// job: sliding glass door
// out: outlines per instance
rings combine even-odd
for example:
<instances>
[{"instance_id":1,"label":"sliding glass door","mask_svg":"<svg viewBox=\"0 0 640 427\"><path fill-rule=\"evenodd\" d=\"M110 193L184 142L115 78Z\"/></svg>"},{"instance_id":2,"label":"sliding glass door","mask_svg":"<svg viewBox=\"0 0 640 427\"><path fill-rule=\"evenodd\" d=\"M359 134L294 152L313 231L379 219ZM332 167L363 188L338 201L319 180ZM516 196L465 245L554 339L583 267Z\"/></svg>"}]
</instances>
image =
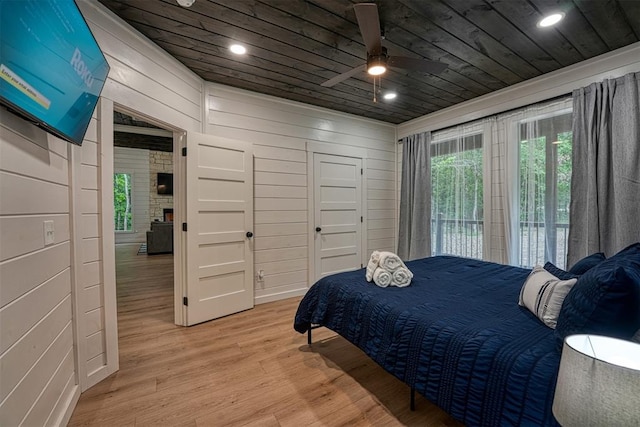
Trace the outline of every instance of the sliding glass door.
<instances>
[{"instance_id":1,"label":"sliding glass door","mask_svg":"<svg viewBox=\"0 0 640 427\"><path fill-rule=\"evenodd\" d=\"M434 134L431 146L431 158L432 210L431 214L432 226L432 255L447 254L482 259L483 255L484 206L483 155L483 134L471 129L458 128L444 133Z\"/></svg>"},{"instance_id":2,"label":"sliding glass door","mask_svg":"<svg viewBox=\"0 0 640 427\"><path fill-rule=\"evenodd\" d=\"M519 232L517 237L519 242L519 265L528 267L550 261L560 267L565 267L569 219L572 135L571 130L571 113L566 111L523 120L518 123L519 197Z\"/></svg>"}]
</instances>

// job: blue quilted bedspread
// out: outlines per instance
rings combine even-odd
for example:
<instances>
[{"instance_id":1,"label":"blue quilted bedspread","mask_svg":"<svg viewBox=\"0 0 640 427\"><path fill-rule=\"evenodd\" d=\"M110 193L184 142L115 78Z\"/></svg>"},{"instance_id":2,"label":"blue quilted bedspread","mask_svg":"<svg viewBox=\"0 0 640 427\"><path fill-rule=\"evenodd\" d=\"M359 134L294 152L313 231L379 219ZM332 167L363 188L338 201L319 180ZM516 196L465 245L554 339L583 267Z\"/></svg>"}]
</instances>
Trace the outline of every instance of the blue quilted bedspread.
<instances>
[{"instance_id":1,"label":"blue quilted bedspread","mask_svg":"<svg viewBox=\"0 0 640 427\"><path fill-rule=\"evenodd\" d=\"M530 270L475 260L443 256L407 262L407 267L415 274L411 286L404 288L391 287L382 288L366 281L364 269L325 277L312 286L301 302L295 317L294 328L304 334L312 324L322 325L338 333L361 349L382 367L468 426L530 426L557 425L551 411L560 354L556 348L552 329L547 327L517 302L520 289Z\"/></svg>"}]
</instances>

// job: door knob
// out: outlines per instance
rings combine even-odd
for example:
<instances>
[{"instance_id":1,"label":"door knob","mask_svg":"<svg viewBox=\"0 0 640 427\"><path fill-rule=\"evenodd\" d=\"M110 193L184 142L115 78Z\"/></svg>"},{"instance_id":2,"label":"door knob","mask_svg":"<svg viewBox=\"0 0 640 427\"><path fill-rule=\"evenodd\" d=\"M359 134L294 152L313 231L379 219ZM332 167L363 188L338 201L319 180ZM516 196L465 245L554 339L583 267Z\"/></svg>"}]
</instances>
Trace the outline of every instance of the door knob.
<instances>
[{"instance_id":1,"label":"door knob","mask_svg":"<svg viewBox=\"0 0 640 427\"><path fill-rule=\"evenodd\" d=\"M253 237L253 233L250 231L249 230L246 234L247 239L248 238L252 238Z\"/></svg>"},{"instance_id":2,"label":"door knob","mask_svg":"<svg viewBox=\"0 0 640 427\"><path fill-rule=\"evenodd\" d=\"M321 227L316 227L315 230L317 232L321 232L322 228L321 230Z\"/></svg>"}]
</instances>

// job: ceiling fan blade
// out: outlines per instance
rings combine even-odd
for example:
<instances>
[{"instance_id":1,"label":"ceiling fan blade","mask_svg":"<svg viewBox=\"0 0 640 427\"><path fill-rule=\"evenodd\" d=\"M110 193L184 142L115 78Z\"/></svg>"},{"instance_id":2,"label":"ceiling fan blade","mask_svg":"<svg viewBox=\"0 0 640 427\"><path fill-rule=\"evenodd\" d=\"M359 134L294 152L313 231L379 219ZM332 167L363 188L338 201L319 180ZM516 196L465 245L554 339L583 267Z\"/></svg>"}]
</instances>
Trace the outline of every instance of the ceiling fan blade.
<instances>
[{"instance_id":1,"label":"ceiling fan blade","mask_svg":"<svg viewBox=\"0 0 640 427\"><path fill-rule=\"evenodd\" d=\"M344 73L338 75L322 83L321 86L326 87L331 87L357 74L366 70L366 65L364 64Z\"/></svg>"},{"instance_id":2,"label":"ceiling fan blade","mask_svg":"<svg viewBox=\"0 0 640 427\"><path fill-rule=\"evenodd\" d=\"M439 74L445 70L448 66L446 63L441 62L415 58L392 56L388 58L388 65L391 67L401 68L409 70L425 72L432 74Z\"/></svg>"},{"instance_id":3,"label":"ceiling fan blade","mask_svg":"<svg viewBox=\"0 0 640 427\"><path fill-rule=\"evenodd\" d=\"M381 53L381 35L380 24L377 5L373 3L359 3L354 5L354 8L361 34L363 38L367 51L368 55L377 55Z\"/></svg>"}]
</instances>

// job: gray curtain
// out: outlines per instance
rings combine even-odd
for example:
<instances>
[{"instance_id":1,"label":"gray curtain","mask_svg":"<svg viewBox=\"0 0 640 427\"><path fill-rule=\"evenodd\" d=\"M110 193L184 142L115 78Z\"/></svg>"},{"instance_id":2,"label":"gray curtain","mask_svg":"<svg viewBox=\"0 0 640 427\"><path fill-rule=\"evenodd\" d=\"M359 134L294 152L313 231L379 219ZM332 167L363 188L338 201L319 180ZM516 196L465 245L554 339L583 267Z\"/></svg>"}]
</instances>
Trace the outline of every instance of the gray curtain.
<instances>
[{"instance_id":1,"label":"gray curtain","mask_svg":"<svg viewBox=\"0 0 640 427\"><path fill-rule=\"evenodd\" d=\"M640 240L640 73L632 73L623 77L599 82L573 92L573 146L570 221L567 258L567 265L572 266L578 259L595 252L603 252L609 257L626 246Z\"/></svg>"},{"instance_id":2,"label":"gray curtain","mask_svg":"<svg viewBox=\"0 0 640 427\"><path fill-rule=\"evenodd\" d=\"M408 260L426 257L431 255L431 227L430 154L431 132L426 132L403 138L403 146L400 207L398 253L403 260Z\"/></svg>"}]
</instances>

